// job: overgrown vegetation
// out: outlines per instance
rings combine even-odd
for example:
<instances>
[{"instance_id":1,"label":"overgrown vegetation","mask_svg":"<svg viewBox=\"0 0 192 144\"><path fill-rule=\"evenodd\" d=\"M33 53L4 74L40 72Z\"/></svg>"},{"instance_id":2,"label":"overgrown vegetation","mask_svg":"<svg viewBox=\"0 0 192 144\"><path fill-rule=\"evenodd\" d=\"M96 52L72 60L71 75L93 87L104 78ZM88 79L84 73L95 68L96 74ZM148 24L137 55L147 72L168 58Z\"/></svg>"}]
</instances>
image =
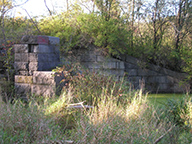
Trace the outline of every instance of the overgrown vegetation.
<instances>
[{"instance_id":1,"label":"overgrown vegetation","mask_svg":"<svg viewBox=\"0 0 192 144\"><path fill-rule=\"evenodd\" d=\"M89 72L80 68L76 69L78 65L67 67L67 65L64 67L56 69L65 74L68 82L60 96L49 98L44 98L29 96L28 99L28 103L24 103L19 100L15 100L13 104L3 102L0 98L0 131L1 143L188 143L192 142L191 135L192 113L192 109L191 99L187 99L183 102L175 102L171 101L165 108L161 107L155 107L147 102L147 94L143 94L142 90L134 91L123 80L119 81L112 77L105 76L95 72ZM86 104L95 107L86 108Z\"/></svg>"},{"instance_id":2,"label":"overgrown vegetation","mask_svg":"<svg viewBox=\"0 0 192 144\"><path fill-rule=\"evenodd\" d=\"M68 64L56 69L65 75L66 86L60 96L45 99L40 97L37 98L29 96L27 104L15 98L11 104L2 100L3 95L7 94L14 98L13 88L7 90L0 93L0 143L143 143L192 143L192 107L191 98L187 98L180 101L171 100L163 106L157 107L150 104L147 100L147 94L142 94L142 89L137 91L132 89L128 83L122 80L118 81L113 77L105 76L98 72L90 72L81 68L77 65ZM96 0L92 3L89 1L84 2L93 4L88 13L83 12L82 6L83 2L67 6L67 10L59 14L49 11L51 16L36 20L35 18L13 17L7 14L14 6L11 0L0 0L0 51L5 57L4 67L11 71L11 61L12 56L9 48L24 34L42 34L56 36L61 39L61 51L66 53L75 48L87 47L91 44L95 45L105 53L117 56L121 54L128 54L139 58L145 61L153 63L173 70L191 73L191 5L191 1L185 0L171 1L161 0L157 0L153 3L144 4L141 0L127 0L125 4L120 1L109 0L105 1L101 0ZM86 104L94 107L86 108ZM11 76L7 78L11 81ZM174 7L176 11L171 10ZM77 105L79 109L75 108Z\"/></svg>"},{"instance_id":3,"label":"overgrown vegetation","mask_svg":"<svg viewBox=\"0 0 192 144\"><path fill-rule=\"evenodd\" d=\"M91 44L95 45L104 52L110 55L117 56L121 54L128 54L139 58L146 62L152 63L177 71L191 73L191 18L192 2L188 0L179 0L175 1L165 0L156 0L152 2L137 0L128 0L124 1L118 0L108 0L106 1L102 0L91 2L93 1L80 1L75 3L67 2L67 10L63 10L60 14L55 11L51 11L47 6L49 12L49 16L40 17L33 18L29 16L29 18L9 16L9 12L18 5L8 0L3 0L0 4L0 26L1 30L0 37L1 42L0 47L1 48L3 44L7 44L7 40L10 40L14 42L18 41L22 35L27 34L27 35L34 34L49 35L59 37L61 41L61 51L65 52L69 52L71 49L79 47L87 47ZM86 5L89 5L89 9Z\"/></svg>"}]
</instances>

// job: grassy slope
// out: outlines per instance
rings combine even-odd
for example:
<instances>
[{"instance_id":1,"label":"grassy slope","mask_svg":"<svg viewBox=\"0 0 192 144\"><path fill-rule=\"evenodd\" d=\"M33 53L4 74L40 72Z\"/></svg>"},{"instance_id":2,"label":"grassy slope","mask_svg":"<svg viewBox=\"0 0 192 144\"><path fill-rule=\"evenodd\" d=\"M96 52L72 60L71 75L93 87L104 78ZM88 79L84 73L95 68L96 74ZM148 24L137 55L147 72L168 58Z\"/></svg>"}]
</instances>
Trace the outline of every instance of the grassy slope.
<instances>
[{"instance_id":1,"label":"grassy slope","mask_svg":"<svg viewBox=\"0 0 192 144\"><path fill-rule=\"evenodd\" d=\"M171 93L173 94L149 94L147 100L148 98L149 102L155 106L159 106L158 105L160 106L164 104L168 101L168 99L178 100L182 99L185 95L186 94L177 94Z\"/></svg>"}]
</instances>

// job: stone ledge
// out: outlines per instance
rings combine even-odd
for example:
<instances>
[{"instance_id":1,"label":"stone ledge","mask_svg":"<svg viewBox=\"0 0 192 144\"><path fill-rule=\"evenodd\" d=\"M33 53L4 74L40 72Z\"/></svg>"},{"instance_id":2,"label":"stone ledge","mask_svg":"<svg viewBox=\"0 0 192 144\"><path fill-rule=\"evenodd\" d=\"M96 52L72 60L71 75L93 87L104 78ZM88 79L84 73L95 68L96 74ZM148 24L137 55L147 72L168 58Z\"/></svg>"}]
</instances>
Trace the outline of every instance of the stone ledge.
<instances>
[{"instance_id":1,"label":"stone ledge","mask_svg":"<svg viewBox=\"0 0 192 144\"><path fill-rule=\"evenodd\" d=\"M16 44L15 43L14 48L15 53L28 53L28 44Z\"/></svg>"},{"instance_id":2,"label":"stone ledge","mask_svg":"<svg viewBox=\"0 0 192 144\"><path fill-rule=\"evenodd\" d=\"M58 37L44 36L39 35L37 36L26 35L22 37L20 43L25 44L38 44L49 45L47 44L54 45L59 45L60 40L59 39Z\"/></svg>"},{"instance_id":3,"label":"stone ledge","mask_svg":"<svg viewBox=\"0 0 192 144\"><path fill-rule=\"evenodd\" d=\"M15 82L18 83L23 83L32 84L33 83L32 76L25 76L19 75L15 75Z\"/></svg>"}]
</instances>

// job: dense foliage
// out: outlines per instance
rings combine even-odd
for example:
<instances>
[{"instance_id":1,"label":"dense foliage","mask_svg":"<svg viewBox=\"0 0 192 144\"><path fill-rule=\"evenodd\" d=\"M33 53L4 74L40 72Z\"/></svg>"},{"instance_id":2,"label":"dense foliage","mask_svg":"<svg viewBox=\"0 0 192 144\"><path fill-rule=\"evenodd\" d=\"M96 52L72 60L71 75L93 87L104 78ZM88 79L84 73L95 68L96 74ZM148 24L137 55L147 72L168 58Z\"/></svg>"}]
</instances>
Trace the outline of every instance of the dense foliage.
<instances>
[{"instance_id":1,"label":"dense foliage","mask_svg":"<svg viewBox=\"0 0 192 144\"><path fill-rule=\"evenodd\" d=\"M192 8L192 2L189 0L179 0L175 1L165 0L156 0L152 2L139 0L127 0L126 2L119 0L97 0L93 2L88 0L86 1L81 1L74 3L67 1L67 10L63 10L60 14L55 11L51 12L48 8L50 16L38 18L38 22L33 18L29 17L29 19L8 16L8 12L14 8L14 5L10 0L0 2L1 17L0 18L0 25L2 33L0 35L1 43L7 40L18 38L25 34L41 34L55 36L59 37L61 40L61 51L66 52L74 48L81 47L87 47L91 44L94 44L104 52L111 55L128 54L139 58L144 61L156 64L173 70L191 73L191 23L192 18L191 14ZM89 5L90 8L86 7Z\"/></svg>"}]
</instances>

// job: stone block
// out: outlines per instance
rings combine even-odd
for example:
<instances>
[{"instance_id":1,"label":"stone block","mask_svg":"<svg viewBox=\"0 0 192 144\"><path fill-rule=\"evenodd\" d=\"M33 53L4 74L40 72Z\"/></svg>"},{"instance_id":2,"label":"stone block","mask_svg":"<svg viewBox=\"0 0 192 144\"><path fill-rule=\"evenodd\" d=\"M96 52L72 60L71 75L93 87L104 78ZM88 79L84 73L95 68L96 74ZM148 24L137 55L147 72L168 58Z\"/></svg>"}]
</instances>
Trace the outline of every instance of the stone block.
<instances>
[{"instance_id":1,"label":"stone block","mask_svg":"<svg viewBox=\"0 0 192 144\"><path fill-rule=\"evenodd\" d=\"M96 62L95 63L91 62L81 62L81 66L82 65L87 68L92 69L99 69L103 66L102 65Z\"/></svg>"},{"instance_id":2,"label":"stone block","mask_svg":"<svg viewBox=\"0 0 192 144\"><path fill-rule=\"evenodd\" d=\"M117 63L117 68L122 70L126 69L125 68L124 62L120 61L118 62Z\"/></svg>"},{"instance_id":3,"label":"stone block","mask_svg":"<svg viewBox=\"0 0 192 144\"><path fill-rule=\"evenodd\" d=\"M17 75L29 76L29 71L19 70L21 71L17 71L16 74Z\"/></svg>"},{"instance_id":4,"label":"stone block","mask_svg":"<svg viewBox=\"0 0 192 144\"><path fill-rule=\"evenodd\" d=\"M23 95L23 94L26 95L31 93L31 85L29 84L19 83L15 83L15 90L16 94Z\"/></svg>"},{"instance_id":5,"label":"stone block","mask_svg":"<svg viewBox=\"0 0 192 144\"><path fill-rule=\"evenodd\" d=\"M32 94L40 96L49 97L55 96L56 90L56 89L55 85L32 85L31 89L32 93Z\"/></svg>"},{"instance_id":6,"label":"stone block","mask_svg":"<svg viewBox=\"0 0 192 144\"><path fill-rule=\"evenodd\" d=\"M28 62L16 62L15 61L14 66L16 72L19 71L23 71L21 70L28 71L29 70L29 66Z\"/></svg>"},{"instance_id":7,"label":"stone block","mask_svg":"<svg viewBox=\"0 0 192 144\"><path fill-rule=\"evenodd\" d=\"M117 69L117 62L104 62L103 64L103 68L106 69Z\"/></svg>"},{"instance_id":8,"label":"stone block","mask_svg":"<svg viewBox=\"0 0 192 144\"><path fill-rule=\"evenodd\" d=\"M156 76L155 81L156 82L163 84L164 82L164 84L167 83L167 76Z\"/></svg>"},{"instance_id":9,"label":"stone block","mask_svg":"<svg viewBox=\"0 0 192 144\"><path fill-rule=\"evenodd\" d=\"M51 54L46 54L47 60L47 62L60 62L60 57L59 53L49 53Z\"/></svg>"},{"instance_id":10,"label":"stone block","mask_svg":"<svg viewBox=\"0 0 192 144\"><path fill-rule=\"evenodd\" d=\"M32 84L33 82L32 76L27 76L19 75L15 75L15 82L18 83L23 83Z\"/></svg>"},{"instance_id":11,"label":"stone block","mask_svg":"<svg viewBox=\"0 0 192 144\"><path fill-rule=\"evenodd\" d=\"M158 90L161 92L169 92L169 88L167 84L163 83L160 83L158 86Z\"/></svg>"},{"instance_id":12,"label":"stone block","mask_svg":"<svg viewBox=\"0 0 192 144\"><path fill-rule=\"evenodd\" d=\"M29 53L15 53L15 62L28 62L29 61L28 54Z\"/></svg>"},{"instance_id":13,"label":"stone block","mask_svg":"<svg viewBox=\"0 0 192 144\"><path fill-rule=\"evenodd\" d=\"M63 74L61 73L57 73L49 71L35 71L33 74L33 82L34 84L43 85L55 85L56 87L60 86L64 86L65 85L61 81L65 78Z\"/></svg>"},{"instance_id":14,"label":"stone block","mask_svg":"<svg viewBox=\"0 0 192 144\"><path fill-rule=\"evenodd\" d=\"M49 36L49 44L52 45L59 45L60 43L60 39L57 37L55 37Z\"/></svg>"},{"instance_id":15,"label":"stone block","mask_svg":"<svg viewBox=\"0 0 192 144\"><path fill-rule=\"evenodd\" d=\"M149 71L151 70L145 69L138 69L138 75L143 76L149 76Z\"/></svg>"},{"instance_id":16,"label":"stone block","mask_svg":"<svg viewBox=\"0 0 192 144\"><path fill-rule=\"evenodd\" d=\"M179 81L174 78L170 76L167 76L166 82L169 83L176 83L176 81Z\"/></svg>"},{"instance_id":17,"label":"stone block","mask_svg":"<svg viewBox=\"0 0 192 144\"><path fill-rule=\"evenodd\" d=\"M49 40L48 36L38 36L26 35L22 37L20 42L26 44L49 44Z\"/></svg>"},{"instance_id":18,"label":"stone block","mask_svg":"<svg viewBox=\"0 0 192 144\"><path fill-rule=\"evenodd\" d=\"M29 65L29 71L39 71L43 69L39 67L39 63L37 62L30 62Z\"/></svg>"},{"instance_id":19,"label":"stone block","mask_svg":"<svg viewBox=\"0 0 192 144\"><path fill-rule=\"evenodd\" d=\"M104 73L107 75L111 75L115 76L120 77L124 76L124 71L122 70L114 70L111 69L107 70L103 70L103 74Z\"/></svg>"},{"instance_id":20,"label":"stone block","mask_svg":"<svg viewBox=\"0 0 192 144\"><path fill-rule=\"evenodd\" d=\"M126 62L125 63L125 69L138 69L139 67L137 65Z\"/></svg>"},{"instance_id":21,"label":"stone block","mask_svg":"<svg viewBox=\"0 0 192 144\"><path fill-rule=\"evenodd\" d=\"M50 71L35 71L33 74L33 83L36 84L51 85L55 85L55 73Z\"/></svg>"},{"instance_id":22,"label":"stone block","mask_svg":"<svg viewBox=\"0 0 192 144\"><path fill-rule=\"evenodd\" d=\"M58 62L30 62L29 65L29 71L50 71L54 68L60 63Z\"/></svg>"},{"instance_id":23,"label":"stone block","mask_svg":"<svg viewBox=\"0 0 192 144\"><path fill-rule=\"evenodd\" d=\"M37 53L29 53L29 62L47 62L48 60L48 55L46 54L39 53L41 54Z\"/></svg>"},{"instance_id":24,"label":"stone block","mask_svg":"<svg viewBox=\"0 0 192 144\"><path fill-rule=\"evenodd\" d=\"M127 80L133 83L139 83L139 81L143 78L139 76L134 76L136 77L128 77Z\"/></svg>"},{"instance_id":25,"label":"stone block","mask_svg":"<svg viewBox=\"0 0 192 144\"><path fill-rule=\"evenodd\" d=\"M80 55L78 59L82 62L96 62L96 55L81 55L81 57Z\"/></svg>"},{"instance_id":26,"label":"stone block","mask_svg":"<svg viewBox=\"0 0 192 144\"><path fill-rule=\"evenodd\" d=\"M125 63L125 69L139 69L139 66L135 65L137 64L133 64L126 62Z\"/></svg>"},{"instance_id":27,"label":"stone block","mask_svg":"<svg viewBox=\"0 0 192 144\"><path fill-rule=\"evenodd\" d=\"M25 44L34 44L49 45L47 44L54 45L59 45L60 40L59 39L58 37L43 36L40 35L36 36L24 35L26 36L23 36L20 42L20 43Z\"/></svg>"},{"instance_id":28,"label":"stone block","mask_svg":"<svg viewBox=\"0 0 192 144\"><path fill-rule=\"evenodd\" d=\"M109 57L105 57L101 55L97 55L97 60L96 58L97 62L122 62L120 60L113 58Z\"/></svg>"},{"instance_id":29,"label":"stone block","mask_svg":"<svg viewBox=\"0 0 192 144\"><path fill-rule=\"evenodd\" d=\"M28 53L28 44L16 44L15 43L14 48L15 53Z\"/></svg>"},{"instance_id":30,"label":"stone block","mask_svg":"<svg viewBox=\"0 0 192 144\"><path fill-rule=\"evenodd\" d=\"M146 82L149 83L156 83L157 81L156 82L156 77L154 76L149 76L146 78Z\"/></svg>"},{"instance_id":31,"label":"stone block","mask_svg":"<svg viewBox=\"0 0 192 144\"><path fill-rule=\"evenodd\" d=\"M59 48L59 46L47 45L43 45L39 44L41 45L34 45L33 48L33 52L36 53L60 53Z\"/></svg>"},{"instance_id":32,"label":"stone block","mask_svg":"<svg viewBox=\"0 0 192 144\"><path fill-rule=\"evenodd\" d=\"M137 76L138 74L138 70L136 69L128 69L130 70L126 71L128 74L128 76Z\"/></svg>"}]
</instances>

